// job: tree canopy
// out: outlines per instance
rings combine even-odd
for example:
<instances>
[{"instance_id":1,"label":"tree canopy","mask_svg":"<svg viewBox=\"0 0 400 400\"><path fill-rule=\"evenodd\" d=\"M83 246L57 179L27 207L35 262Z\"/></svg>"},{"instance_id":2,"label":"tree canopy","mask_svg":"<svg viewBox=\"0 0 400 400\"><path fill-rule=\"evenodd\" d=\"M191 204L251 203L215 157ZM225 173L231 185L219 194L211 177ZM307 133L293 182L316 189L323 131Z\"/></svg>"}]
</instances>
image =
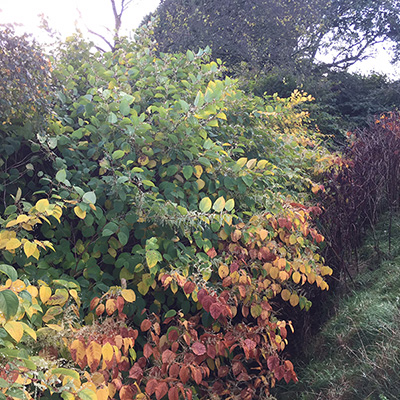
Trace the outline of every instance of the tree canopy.
<instances>
[{"instance_id":1,"label":"tree canopy","mask_svg":"<svg viewBox=\"0 0 400 400\"><path fill-rule=\"evenodd\" d=\"M154 14L160 20L155 32L160 52L195 50L210 44L215 58L221 58L230 66L243 61L268 70L275 66L283 67L292 66L291 69L310 70L310 64L314 63L318 54L326 51L336 53L330 67L346 68L365 57L372 45L386 41L393 45L394 59L398 58L400 38L399 2L395 0L375 1L368 0L348 1L333 1L319 0L303 1L265 0L245 1L237 0L228 2L211 0L163 0Z\"/></svg>"}]
</instances>

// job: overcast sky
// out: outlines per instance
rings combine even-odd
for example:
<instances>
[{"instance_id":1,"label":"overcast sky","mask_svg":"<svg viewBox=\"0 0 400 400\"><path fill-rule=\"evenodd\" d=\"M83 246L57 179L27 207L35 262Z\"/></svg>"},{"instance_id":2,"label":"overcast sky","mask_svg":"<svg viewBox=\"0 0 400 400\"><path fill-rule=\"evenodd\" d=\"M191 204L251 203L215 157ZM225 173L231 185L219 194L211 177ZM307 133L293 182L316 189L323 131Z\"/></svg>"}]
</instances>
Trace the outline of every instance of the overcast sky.
<instances>
[{"instance_id":1,"label":"overcast sky","mask_svg":"<svg viewBox=\"0 0 400 400\"><path fill-rule=\"evenodd\" d=\"M45 36L38 28L40 21L38 15L43 13L48 19L50 27L59 31L64 38L74 32L76 25L86 36L87 32L86 27L96 32L107 35L106 27L112 29L114 24L110 0L0 0L0 23L19 23L24 25L20 29L32 34L40 41L46 41ZM149 12L154 11L159 3L159 0L133 0L123 17L122 25L123 29L121 33L128 35L135 28L139 25L142 20ZM376 57L355 65L351 70L363 73L371 71L387 73L390 77L400 78L400 70L390 65L388 54L377 47ZM95 36L91 36L91 40L95 40ZM116 0L117 4L122 0Z\"/></svg>"},{"instance_id":2,"label":"overcast sky","mask_svg":"<svg viewBox=\"0 0 400 400\"><path fill-rule=\"evenodd\" d=\"M110 0L0 0L0 23L16 23L24 25L18 30L23 30L34 35L40 41L44 40L44 35L38 27L40 23L40 19L39 14L44 14L48 19L50 27L60 32L64 38L75 31L77 25L85 35L87 31L85 27L102 34L107 32L105 28L113 28L114 20ZM149 12L154 11L159 3L159 0L133 0L123 15L123 34L127 34L139 25L142 20ZM116 0L116 4L119 5L121 0Z\"/></svg>"}]
</instances>

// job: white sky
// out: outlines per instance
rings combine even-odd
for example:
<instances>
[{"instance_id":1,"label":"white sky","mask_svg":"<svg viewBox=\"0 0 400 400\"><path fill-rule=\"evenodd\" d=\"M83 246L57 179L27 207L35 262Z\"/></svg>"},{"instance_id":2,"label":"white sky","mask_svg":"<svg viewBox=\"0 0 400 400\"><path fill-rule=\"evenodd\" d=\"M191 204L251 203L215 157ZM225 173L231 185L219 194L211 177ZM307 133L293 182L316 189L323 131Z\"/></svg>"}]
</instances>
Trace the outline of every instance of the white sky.
<instances>
[{"instance_id":1,"label":"white sky","mask_svg":"<svg viewBox=\"0 0 400 400\"><path fill-rule=\"evenodd\" d=\"M87 35L86 27L105 36L112 37L107 32L106 27L112 29L114 23L110 0L0 0L0 24L9 23L18 23L24 25L19 29L30 33L41 42L46 41L46 36L39 30L40 19L37 15L42 13L48 17L50 27L60 32L64 38L73 33L77 25L85 36ZM133 0L123 17L121 33L126 35L139 25L142 20L149 12L154 11L159 3L159 0ZM357 64L350 69L355 72L367 73L371 71L385 73L390 77L400 79L400 68L390 64L390 56L381 48L376 48L377 56ZM94 36L89 37L100 45L100 42ZM116 0L117 5L122 0Z\"/></svg>"},{"instance_id":2,"label":"white sky","mask_svg":"<svg viewBox=\"0 0 400 400\"><path fill-rule=\"evenodd\" d=\"M46 40L44 35L38 27L40 23L40 19L38 15L43 13L48 19L50 27L59 32L65 37L72 34L77 26L86 37L87 32L86 27L96 32L107 35L107 31L105 28L113 29L114 21L110 0L0 0L0 24L9 23L16 23L24 25L17 30L33 34L34 37L40 41ZM128 35L133 29L138 27L143 18L150 12L155 10L159 3L159 0L133 0L122 17L122 29L121 33ZM116 0L117 7L121 0ZM95 39L92 35L90 38Z\"/></svg>"}]
</instances>

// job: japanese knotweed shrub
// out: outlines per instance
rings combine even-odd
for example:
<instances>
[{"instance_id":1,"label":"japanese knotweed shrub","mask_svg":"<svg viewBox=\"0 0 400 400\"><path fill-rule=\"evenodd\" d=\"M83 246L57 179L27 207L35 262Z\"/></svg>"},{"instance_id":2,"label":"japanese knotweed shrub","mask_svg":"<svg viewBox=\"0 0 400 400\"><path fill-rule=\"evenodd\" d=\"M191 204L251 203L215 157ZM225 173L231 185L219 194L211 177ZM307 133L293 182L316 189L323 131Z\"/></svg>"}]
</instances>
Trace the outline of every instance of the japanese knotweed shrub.
<instances>
[{"instance_id":1,"label":"japanese knotweed shrub","mask_svg":"<svg viewBox=\"0 0 400 400\"><path fill-rule=\"evenodd\" d=\"M307 114L298 107L312 98L297 91L289 99L251 97L238 89L236 81L226 77L222 80L220 63L210 62L208 52L157 55L150 35L142 33L134 42L123 42L114 53L91 53L79 38L70 39L54 61L54 73L60 85L54 118L49 122L47 132L38 135L38 140L54 170L43 172L35 196L52 196L67 205L61 224L41 225L38 233L51 240L55 251L44 255L39 261L17 251L9 263L17 262L20 272L35 280L48 281L66 276L81 286L81 315L87 325L76 331L67 344L74 362L83 370L86 382L101 398L198 399L239 397L246 399L268 396L270 387L278 380L297 380L292 363L279 357L287 343L287 329L294 329L290 321L279 320L274 300L278 298L300 309L308 309L307 287L314 284L323 290L329 289L325 277L333 272L318 254L319 245L324 239L313 225L313 217L321 211L312 201L313 193L322 190L318 181L320 175L332 162L333 158L322 145L320 137L307 127Z\"/></svg>"}]
</instances>

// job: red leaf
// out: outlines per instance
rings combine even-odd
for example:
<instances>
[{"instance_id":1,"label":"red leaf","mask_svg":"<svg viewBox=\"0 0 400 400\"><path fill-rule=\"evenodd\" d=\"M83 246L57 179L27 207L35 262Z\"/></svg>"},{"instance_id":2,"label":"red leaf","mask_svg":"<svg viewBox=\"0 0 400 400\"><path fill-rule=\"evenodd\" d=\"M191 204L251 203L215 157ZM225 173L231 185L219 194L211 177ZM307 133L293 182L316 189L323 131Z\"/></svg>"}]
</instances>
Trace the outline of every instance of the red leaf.
<instances>
[{"instance_id":1,"label":"red leaf","mask_svg":"<svg viewBox=\"0 0 400 400\"><path fill-rule=\"evenodd\" d=\"M206 352L206 348L204 344L200 342L195 342L191 347L193 353L199 356L204 355Z\"/></svg>"},{"instance_id":2,"label":"red leaf","mask_svg":"<svg viewBox=\"0 0 400 400\"><path fill-rule=\"evenodd\" d=\"M140 327L143 332L148 331L150 328L152 324L150 320L146 319L144 320L143 320Z\"/></svg>"},{"instance_id":3,"label":"red leaf","mask_svg":"<svg viewBox=\"0 0 400 400\"><path fill-rule=\"evenodd\" d=\"M207 348L207 354L210 358L215 359L216 355L216 350L214 345L208 345Z\"/></svg>"},{"instance_id":4,"label":"red leaf","mask_svg":"<svg viewBox=\"0 0 400 400\"><path fill-rule=\"evenodd\" d=\"M279 359L275 354L274 356L270 356L267 360L267 365L269 369L269 370L273 371L276 370L279 365Z\"/></svg>"},{"instance_id":5,"label":"red leaf","mask_svg":"<svg viewBox=\"0 0 400 400\"><path fill-rule=\"evenodd\" d=\"M158 385L158 381L155 379L151 379L147 382L146 386L146 390L145 388L146 393L150 396L155 392L156 388Z\"/></svg>"},{"instance_id":6,"label":"red leaf","mask_svg":"<svg viewBox=\"0 0 400 400\"><path fill-rule=\"evenodd\" d=\"M194 290L196 287L195 283L193 282L187 281L184 285L184 292L187 294L191 294Z\"/></svg>"},{"instance_id":7,"label":"red leaf","mask_svg":"<svg viewBox=\"0 0 400 400\"><path fill-rule=\"evenodd\" d=\"M153 354L153 350L152 346L148 343L147 342L144 346L143 351L143 355L147 358L148 358Z\"/></svg>"},{"instance_id":8,"label":"red leaf","mask_svg":"<svg viewBox=\"0 0 400 400\"><path fill-rule=\"evenodd\" d=\"M284 376L285 371L283 367L284 366L279 366L274 370L274 374L276 378L278 381L282 379Z\"/></svg>"},{"instance_id":9,"label":"red leaf","mask_svg":"<svg viewBox=\"0 0 400 400\"><path fill-rule=\"evenodd\" d=\"M156 399L159 400L163 398L168 392L168 386L166 382L160 382L156 387L155 391Z\"/></svg>"},{"instance_id":10,"label":"red leaf","mask_svg":"<svg viewBox=\"0 0 400 400\"><path fill-rule=\"evenodd\" d=\"M204 297L208 294L206 290L204 289L200 289L197 295L198 300L202 305L202 301Z\"/></svg>"},{"instance_id":11,"label":"red leaf","mask_svg":"<svg viewBox=\"0 0 400 400\"><path fill-rule=\"evenodd\" d=\"M139 381L142 379L143 375L143 370L139 365L135 364L129 371L129 377L137 381Z\"/></svg>"},{"instance_id":12,"label":"red leaf","mask_svg":"<svg viewBox=\"0 0 400 400\"><path fill-rule=\"evenodd\" d=\"M208 295L204 297L201 303L203 307L206 312L209 312L210 310L211 305L215 302L214 298Z\"/></svg>"},{"instance_id":13,"label":"red leaf","mask_svg":"<svg viewBox=\"0 0 400 400\"><path fill-rule=\"evenodd\" d=\"M223 306L219 303L215 302L210 307L210 313L213 318L213 319L217 320L218 318L221 314L223 310Z\"/></svg>"},{"instance_id":14,"label":"red leaf","mask_svg":"<svg viewBox=\"0 0 400 400\"><path fill-rule=\"evenodd\" d=\"M193 394L191 389L187 389L186 391L186 395L188 400L192 400L193 398Z\"/></svg>"},{"instance_id":15,"label":"red leaf","mask_svg":"<svg viewBox=\"0 0 400 400\"><path fill-rule=\"evenodd\" d=\"M170 350L165 350L162 354L162 362L167 364L171 364L175 359L176 358L176 354Z\"/></svg>"},{"instance_id":16,"label":"red leaf","mask_svg":"<svg viewBox=\"0 0 400 400\"><path fill-rule=\"evenodd\" d=\"M184 385L185 384L188 382L190 376L190 372L188 367L185 365L181 367L179 374L180 379Z\"/></svg>"},{"instance_id":17,"label":"red leaf","mask_svg":"<svg viewBox=\"0 0 400 400\"><path fill-rule=\"evenodd\" d=\"M179 335L178 331L175 329L171 329L169 333L168 334L168 339L170 342L174 342L178 339Z\"/></svg>"},{"instance_id":18,"label":"red leaf","mask_svg":"<svg viewBox=\"0 0 400 400\"><path fill-rule=\"evenodd\" d=\"M291 361L289 360L285 360L284 365L286 370L293 371L294 369L294 367Z\"/></svg>"},{"instance_id":19,"label":"red leaf","mask_svg":"<svg viewBox=\"0 0 400 400\"><path fill-rule=\"evenodd\" d=\"M176 364L172 364L169 369L169 376L172 378L177 378L179 375L180 370L180 366L179 365L175 363Z\"/></svg>"},{"instance_id":20,"label":"red leaf","mask_svg":"<svg viewBox=\"0 0 400 400\"><path fill-rule=\"evenodd\" d=\"M256 343L253 341L249 339L247 339L243 342L242 347L245 348L245 346L248 350L252 350L256 348Z\"/></svg>"},{"instance_id":21,"label":"red leaf","mask_svg":"<svg viewBox=\"0 0 400 400\"><path fill-rule=\"evenodd\" d=\"M218 377L222 378L226 376L229 372L229 367L227 366L223 366L218 369Z\"/></svg>"},{"instance_id":22,"label":"red leaf","mask_svg":"<svg viewBox=\"0 0 400 400\"><path fill-rule=\"evenodd\" d=\"M213 259L216 255L217 257L217 253L214 247L213 247L207 251L207 255L211 258Z\"/></svg>"},{"instance_id":23,"label":"red leaf","mask_svg":"<svg viewBox=\"0 0 400 400\"><path fill-rule=\"evenodd\" d=\"M171 387L168 392L168 399L171 400L179 400L179 391L177 387Z\"/></svg>"}]
</instances>

